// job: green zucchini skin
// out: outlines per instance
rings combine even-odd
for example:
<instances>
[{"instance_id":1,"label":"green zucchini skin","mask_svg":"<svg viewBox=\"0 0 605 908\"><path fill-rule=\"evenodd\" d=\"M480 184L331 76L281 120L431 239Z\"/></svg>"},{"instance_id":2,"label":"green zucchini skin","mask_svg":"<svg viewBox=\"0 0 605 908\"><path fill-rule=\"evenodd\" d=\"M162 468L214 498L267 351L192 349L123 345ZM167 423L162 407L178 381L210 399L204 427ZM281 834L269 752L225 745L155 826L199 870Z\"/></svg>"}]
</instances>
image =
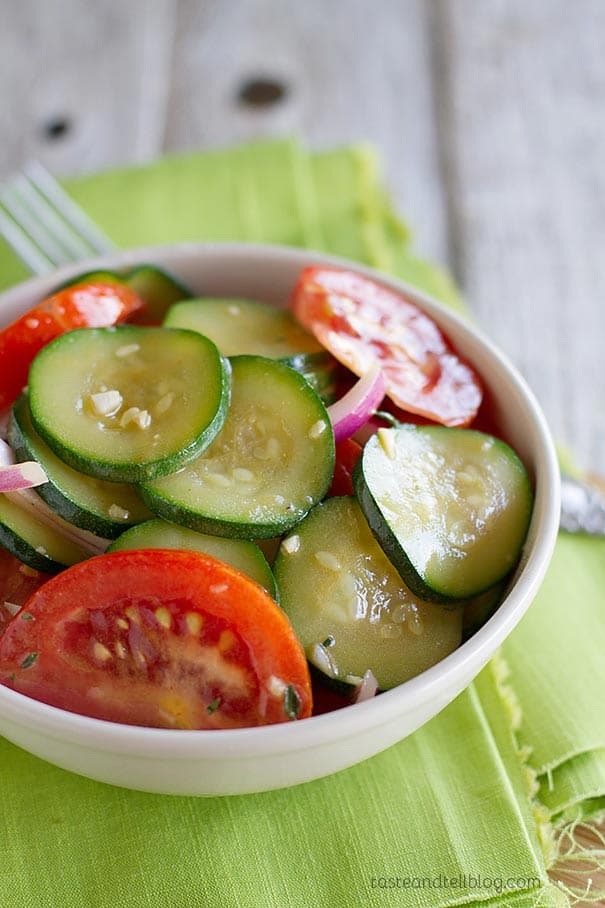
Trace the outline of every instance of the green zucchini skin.
<instances>
[{"instance_id":1,"label":"green zucchini skin","mask_svg":"<svg viewBox=\"0 0 605 908\"><path fill-rule=\"evenodd\" d=\"M465 603L463 611L463 642L468 639L485 624L494 613L503 600L506 587L506 581L502 581L478 596Z\"/></svg>"},{"instance_id":2,"label":"green zucchini skin","mask_svg":"<svg viewBox=\"0 0 605 908\"><path fill-rule=\"evenodd\" d=\"M134 486L95 479L72 469L60 460L36 432L32 424L27 393L23 393L13 406L8 429L8 439L19 461L34 460L41 464L48 477L48 481L33 490L60 516L69 523L107 539L117 538L127 528L150 518L151 514L147 509ZM112 519L104 503L106 499L130 515L123 519ZM78 495L78 486L84 487L85 497Z\"/></svg>"},{"instance_id":3,"label":"green zucchini skin","mask_svg":"<svg viewBox=\"0 0 605 908\"><path fill-rule=\"evenodd\" d=\"M212 536L200 533L156 518L147 521L127 530L108 548L108 552L130 549L182 549L202 552L229 564L244 573L264 588L275 601L279 603L279 594L273 574L260 548L250 541Z\"/></svg>"},{"instance_id":4,"label":"green zucchini skin","mask_svg":"<svg viewBox=\"0 0 605 908\"><path fill-rule=\"evenodd\" d=\"M368 441L353 473L353 489L373 534L409 588L419 597L452 608L463 606L471 599L483 593L508 575L518 560L528 530L533 504L533 493L528 475L518 456L508 445L496 438L474 430L432 426L402 425L391 429L383 429ZM491 568L485 568L486 560L474 557L479 566L467 564L465 559L460 559L455 580L444 581L437 575L430 575L408 553L406 540L394 531L384 511L375 488L375 480L368 479L368 451L372 455L380 444L380 433L388 434L397 448L401 441L404 450L407 441L421 437L426 440L429 449L433 439L437 441L436 450L445 442L452 445L452 453L458 444L474 443L487 446L485 456L502 458L510 469L511 481L515 487L513 499L516 516L516 526L513 532L507 529L507 541L515 551L506 551L499 560L495 559ZM492 537L492 547L501 544L499 523L484 533L477 531L479 542L486 543L488 531ZM429 521L421 524L417 533L436 534L438 529ZM400 464L400 485L406 482L406 469ZM390 469L389 458L385 456L383 474ZM443 516L446 501L438 511L440 520Z\"/></svg>"},{"instance_id":5,"label":"green zucchini skin","mask_svg":"<svg viewBox=\"0 0 605 908\"><path fill-rule=\"evenodd\" d=\"M230 401L230 366L210 340L190 331L122 325L114 328L85 328L66 333L45 346L35 358L30 369L29 394L31 415L35 430L57 456L75 470L111 482L137 483L174 472L192 460L212 442L225 422ZM122 428L119 421L110 422L111 416L96 430L85 405L93 393L106 386L100 383L105 375L118 382L124 395L124 412L132 406L127 400L150 401L143 405L154 411L154 428L145 435L127 434L136 430ZM156 415L161 393L154 382L166 380L177 401L169 414ZM127 356L118 361L113 357L129 347L137 347L134 360ZM132 377L140 361L138 350L143 350L143 377L136 380ZM73 370L79 370L76 381L72 376Z\"/></svg>"},{"instance_id":6,"label":"green zucchini skin","mask_svg":"<svg viewBox=\"0 0 605 908\"><path fill-rule=\"evenodd\" d=\"M41 525L38 519L30 514L5 495L0 495L0 545L8 551L21 562L36 570L46 573L55 574L76 563L90 557L90 553L81 548L75 543L65 539L58 532L47 526Z\"/></svg>"},{"instance_id":7,"label":"green zucchini skin","mask_svg":"<svg viewBox=\"0 0 605 908\"><path fill-rule=\"evenodd\" d=\"M232 403L224 428L210 447L176 475L142 485L142 496L149 509L166 520L212 535L258 540L280 536L297 523L328 491L334 471L335 447L332 426L324 405L302 376L284 364L264 357L244 355L231 358L233 374ZM277 452L265 456L262 451L273 443ZM240 481L242 467L252 478ZM320 435L313 437L312 428L320 426ZM260 440L255 440L257 430L261 432Z\"/></svg>"}]
</instances>

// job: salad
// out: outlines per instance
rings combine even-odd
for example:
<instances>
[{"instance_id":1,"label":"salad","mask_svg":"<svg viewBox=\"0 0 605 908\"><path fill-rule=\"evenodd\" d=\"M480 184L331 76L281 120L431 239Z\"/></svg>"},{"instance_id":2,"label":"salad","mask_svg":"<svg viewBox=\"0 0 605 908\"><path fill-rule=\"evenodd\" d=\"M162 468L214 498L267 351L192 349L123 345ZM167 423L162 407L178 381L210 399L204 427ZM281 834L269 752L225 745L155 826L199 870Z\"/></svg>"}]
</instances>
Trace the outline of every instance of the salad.
<instances>
[{"instance_id":1,"label":"salad","mask_svg":"<svg viewBox=\"0 0 605 908\"><path fill-rule=\"evenodd\" d=\"M101 719L145 726L193 729L233 728L293 721L375 696L408 680L445 657L487 620L501 600L524 544L534 497L526 470L514 450L488 430L480 375L460 356L433 320L403 295L352 271L322 265L304 268L284 310L248 299L194 299L186 286L150 264L125 273L84 273L0 332L0 407L6 414L5 440L0 439L0 683L45 703Z\"/></svg>"}]
</instances>

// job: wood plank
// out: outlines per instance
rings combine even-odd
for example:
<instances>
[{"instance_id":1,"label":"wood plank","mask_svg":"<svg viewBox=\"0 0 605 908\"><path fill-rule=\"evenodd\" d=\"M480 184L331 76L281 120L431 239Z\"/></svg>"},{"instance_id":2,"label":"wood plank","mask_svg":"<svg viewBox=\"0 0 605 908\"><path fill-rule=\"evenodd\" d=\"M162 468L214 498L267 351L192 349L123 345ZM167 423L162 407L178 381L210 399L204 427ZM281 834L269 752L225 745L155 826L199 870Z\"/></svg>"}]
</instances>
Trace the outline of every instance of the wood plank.
<instances>
[{"instance_id":1,"label":"wood plank","mask_svg":"<svg viewBox=\"0 0 605 908\"><path fill-rule=\"evenodd\" d=\"M605 92L605 5L599 0L581 0L531 4L521 0L461 0L457 3L437 0L433 25L442 144L450 205L450 230L458 275L484 327L512 357L541 399L556 436L571 446L585 467L605 469L605 427L603 349L605 338L605 257L601 248L605 230L605 119L602 115Z\"/></svg>"},{"instance_id":2,"label":"wood plank","mask_svg":"<svg viewBox=\"0 0 605 908\"><path fill-rule=\"evenodd\" d=\"M181 0L178 10L173 78L166 138L167 150L223 145L237 141L296 132L317 148L366 139L382 148L388 184L397 205L413 223L419 250L444 262L447 258L446 232L434 124L427 5L419 0L381 0L379 16L369 15L368 0L305 0L282 0L278 11L274 0L233 0L229 2ZM275 78L288 87L284 99L270 106L250 107L238 101L240 87L247 79L260 76Z\"/></svg>"},{"instance_id":3,"label":"wood plank","mask_svg":"<svg viewBox=\"0 0 605 908\"><path fill-rule=\"evenodd\" d=\"M110 0L85 6L78 0L22 0L13 3L0 31L0 85L3 93L0 108L0 133L3 137L0 155L0 177L5 176L31 157L36 157L58 174L78 173L118 163L144 161L161 152L172 46L175 0L128 0ZM53 139L47 136L45 127L68 122L67 131Z\"/></svg>"}]
</instances>

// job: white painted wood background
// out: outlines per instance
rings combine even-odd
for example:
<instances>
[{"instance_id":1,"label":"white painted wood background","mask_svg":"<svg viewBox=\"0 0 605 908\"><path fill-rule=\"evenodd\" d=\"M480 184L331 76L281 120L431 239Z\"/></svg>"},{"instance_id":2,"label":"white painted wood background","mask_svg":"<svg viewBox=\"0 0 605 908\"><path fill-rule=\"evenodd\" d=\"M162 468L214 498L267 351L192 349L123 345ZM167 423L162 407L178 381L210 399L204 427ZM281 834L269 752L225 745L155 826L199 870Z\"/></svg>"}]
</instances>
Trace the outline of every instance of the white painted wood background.
<instances>
[{"instance_id":1,"label":"white painted wood background","mask_svg":"<svg viewBox=\"0 0 605 908\"><path fill-rule=\"evenodd\" d=\"M582 466L605 472L605 16L604 0L316 0L96 0L1 0L0 66L0 177L34 154L61 176L120 163L146 161L166 151L199 148L296 131L315 148L362 138L375 142L383 152L388 184L402 212L415 225L418 251L450 264L480 322L522 370L544 406L555 435L574 449ZM289 89L284 99L269 107L246 107L236 100L242 82L260 75L284 81ZM67 118L71 128L51 140L44 129L55 118Z\"/></svg>"}]
</instances>

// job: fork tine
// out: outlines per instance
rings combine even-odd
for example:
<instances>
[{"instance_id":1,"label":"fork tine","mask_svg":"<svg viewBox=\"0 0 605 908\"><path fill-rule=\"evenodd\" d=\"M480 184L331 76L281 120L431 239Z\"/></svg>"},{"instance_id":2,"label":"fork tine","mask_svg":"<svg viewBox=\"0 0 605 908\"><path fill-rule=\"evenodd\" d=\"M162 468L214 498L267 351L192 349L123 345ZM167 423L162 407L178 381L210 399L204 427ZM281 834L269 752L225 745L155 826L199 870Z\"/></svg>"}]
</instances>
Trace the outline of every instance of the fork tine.
<instances>
[{"instance_id":1,"label":"fork tine","mask_svg":"<svg viewBox=\"0 0 605 908\"><path fill-rule=\"evenodd\" d=\"M21 228L0 208L0 233L22 261L34 275L42 275L53 271L55 267L48 257L44 255Z\"/></svg>"},{"instance_id":2,"label":"fork tine","mask_svg":"<svg viewBox=\"0 0 605 908\"><path fill-rule=\"evenodd\" d=\"M29 208L22 198L18 188L18 182L14 182L6 184L0 188L0 201L5 209L22 228L43 253L57 266L68 263L71 259L60 245L41 223L36 213Z\"/></svg>"},{"instance_id":3,"label":"fork tine","mask_svg":"<svg viewBox=\"0 0 605 908\"><path fill-rule=\"evenodd\" d=\"M41 195L45 197L63 217L78 235L86 240L94 252L101 253L112 252L116 246L67 194L61 186L49 172L38 161L32 161L24 168L23 172Z\"/></svg>"},{"instance_id":4,"label":"fork tine","mask_svg":"<svg viewBox=\"0 0 605 908\"><path fill-rule=\"evenodd\" d=\"M89 256L96 250L74 233L72 228L67 225L55 208L51 206L25 173L15 178L13 184L21 199L35 217L39 223L68 256L68 260L72 261Z\"/></svg>"}]
</instances>

